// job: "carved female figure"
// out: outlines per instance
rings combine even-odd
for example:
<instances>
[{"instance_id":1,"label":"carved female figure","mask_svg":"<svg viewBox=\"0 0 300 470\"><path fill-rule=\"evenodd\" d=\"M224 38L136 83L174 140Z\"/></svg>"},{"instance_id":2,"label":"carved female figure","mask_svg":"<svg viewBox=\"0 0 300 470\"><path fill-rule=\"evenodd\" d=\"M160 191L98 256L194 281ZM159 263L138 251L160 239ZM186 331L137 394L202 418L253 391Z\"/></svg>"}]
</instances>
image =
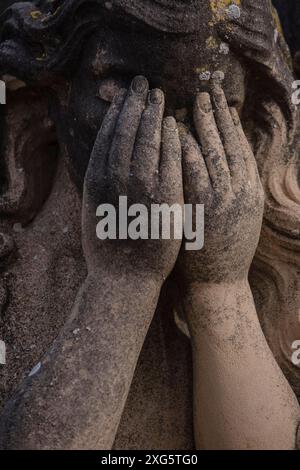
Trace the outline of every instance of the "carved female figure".
<instances>
[{"instance_id":1,"label":"carved female figure","mask_svg":"<svg viewBox=\"0 0 300 470\"><path fill-rule=\"evenodd\" d=\"M8 366L2 370L1 394L4 407L1 419L0 445L5 448L148 448L191 449L195 445L205 448L295 448L300 412L296 397L300 397L299 369L291 361L291 343L300 338L299 315L299 228L300 210L297 111L290 101L293 77L288 50L269 0L233 2L221 1L178 0L50 1L19 3L7 11L0 43L0 67L11 89L3 121L0 212L1 216L1 335L8 347ZM184 252L175 240L130 244L95 240L96 206L103 201L115 203L119 194L126 194L132 202L204 203L206 208L206 249L196 254ZM190 339L185 332L185 320L189 327ZM250 265L251 291L247 281Z\"/></svg>"}]
</instances>

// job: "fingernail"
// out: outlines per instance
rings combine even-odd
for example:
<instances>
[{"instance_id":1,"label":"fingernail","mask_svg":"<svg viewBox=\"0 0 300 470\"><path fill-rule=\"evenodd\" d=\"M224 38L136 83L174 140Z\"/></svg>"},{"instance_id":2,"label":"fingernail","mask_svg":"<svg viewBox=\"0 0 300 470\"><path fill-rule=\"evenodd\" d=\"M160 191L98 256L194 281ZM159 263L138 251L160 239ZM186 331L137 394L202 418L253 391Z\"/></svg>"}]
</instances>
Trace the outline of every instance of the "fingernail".
<instances>
[{"instance_id":1,"label":"fingernail","mask_svg":"<svg viewBox=\"0 0 300 470\"><path fill-rule=\"evenodd\" d=\"M212 109L212 107L210 97L208 93L204 92L205 93L198 93L196 99L197 105L200 109L201 111L205 113L209 113Z\"/></svg>"},{"instance_id":2,"label":"fingernail","mask_svg":"<svg viewBox=\"0 0 300 470\"><path fill-rule=\"evenodd\" d=\"M149 94L149 99L150 103L155 104L161 104L163 100L164 96L163 92L159 89L153 89L155 90L151 90Z\"/></svg>"},{"instance_id":3,"label":"fingernail","mask_svg":"<svg viewBox=\"0 0 300 470\"><path fill-rule=\"evenodd\" d=\"M177 124L175 118L171 116L169 116L164 119L164 123L165 127L171 130L176 130L177 128Z\"/></svg>"},{"instance_id":4,"label":"fingernail","mask_svg":"<svg viewBox=\"0 0 300 470\"><path fill-rule=\"evenodd\" d=\"M148 82L146 78L142 76L138 76L134 78L131 85L132 90L136 93L141 94L146 91L146 90L148 86Z\"/></svg>"},{"instance_id":5,"label":"fingernail","mask_svg":"<svg viewBox=\"0 0 300 470\"><path fill-rule=\"evenodd\" d=\"M227 104L226 99L224 95L221 90L215 87L213 90L213 97L214 103L217 108L218 109L222 110L226 109Z\"/></svg>"}]
</instances>

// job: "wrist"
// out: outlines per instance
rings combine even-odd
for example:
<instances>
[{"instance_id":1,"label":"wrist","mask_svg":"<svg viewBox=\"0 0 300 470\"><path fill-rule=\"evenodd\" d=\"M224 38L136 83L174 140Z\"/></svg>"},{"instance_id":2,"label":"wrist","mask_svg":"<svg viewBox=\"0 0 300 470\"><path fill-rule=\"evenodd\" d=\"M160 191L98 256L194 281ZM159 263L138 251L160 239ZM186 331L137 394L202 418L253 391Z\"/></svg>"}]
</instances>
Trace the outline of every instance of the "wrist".
<instances>
[{"instance_id":1,"label":"wrist","mask_svg":"<svg viewBox=\"0 0 300 470\"><path fill-rule=\"evenodd\" d=\"M88 273L86 278L86 282L97 285L97 290L104 289L110 288L113 290L118 289L122 290L125 289L128 294L142 290L160 290L163 282L160 278L143 273L122 269L117 270L109 269L104 269L102 267L95 269L88 269Z\"/></svg>"},{"instance_id":2,"label":"wrist","mask_svg":"<svg viewBox=\"0 0 300 470\"><path fill-rule=\"evenodd\" d=\"M140 310L146 310L143 305L148 305L150 310L152 305L157 303L161 288L161 284L156 278L127 270L121 270L117 271L101 269L89 270L85 282L85 286L94 298L96 302L102 301L109 302L110 298L114 300L116 299L127 308L136 307L139 302Z\"/></svg>"},{"instance_id":3,"label":"wrist","mask_svg":"<svg viewBox=\"0 0 300 470\"><path fill-rule=\"evenodd\" d=\"M249 288L249 283L247 278L243 278L238 280L225 282L193 282L186 288L184 296L185 300L193 305L197 305L201 304L201 306L209 309L212 304L222 304L229 297L235 296L242 291L246 292Z\"/></svg>"},{"instance_id":4,"label":"wrist","mask_svg":"<svg viewBox=\"0 0 300 470\"><path fill-rule=\"evenodd\" d=\"M123 263L117 256L115 261L112 259L108 261L102 258L102 262L98 264L92 263L88 263L88 277L92 279L100 279L110 284L124 284L127 286L131 286L135 290L139 285L150 286L160 289L165 281L165 277L159 272L155 272L152 270L145 269L141 270L136 267L134 268L129 262Z\"/></svg>"},{"instance_id":5,"label":"wrist","mask_svg":"<svg viewBox=\"0 0 300 470\"><path fill-rule=\"evenodd\" d=\"M92 325L93 332L97 332L97 328L108 331L107 336L114 337L119 334L119 338L132 339L137 342L139 337L143 337L143 333L146 334L153 317L157 304L160 293L160 289L155 282L148 279L137 279L130 276L119 276L114 274L97 271L88 274L78 293L73 310L79 312L80 323L79 328L84 329L84 327ZM81 309L84 304L84 310ZM137 332L138 338L135 335Z\"/></svg>"},{"instance_id":6,"label":"wrist","mask_svg":"<svg viewBox=\"0 0 300 470\"><path fill-rule=\"evenodd\" d=\"M228 283L195 283L191 285L184 295L183 302L184 309L192 337L198 337L203 332L215 335L222 334L220 335L227 336L235 326L237 318L241 318L244 311L244 306L253 301L251 290L247 278Z\"/></svg>"}]
</instances>

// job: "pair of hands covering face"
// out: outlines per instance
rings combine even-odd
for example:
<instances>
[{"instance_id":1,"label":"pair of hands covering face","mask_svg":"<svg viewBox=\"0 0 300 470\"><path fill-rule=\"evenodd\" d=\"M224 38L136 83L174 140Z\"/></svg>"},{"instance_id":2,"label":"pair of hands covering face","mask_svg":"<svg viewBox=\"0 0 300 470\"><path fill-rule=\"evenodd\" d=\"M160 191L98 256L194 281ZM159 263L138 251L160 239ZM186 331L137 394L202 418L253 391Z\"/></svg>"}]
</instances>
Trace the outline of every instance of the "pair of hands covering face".
<instances>
[{"instance_id":1,"label":"pair of hands covering face","mask_svg":"<svg viewBox=\"0 0 300 470\"><path fill-rule=\"evenodd\" d=\"M198 282L226 283L247 277L248 271L258 243L262 219L264 198L254 156L245 136L236 110L228 107L226 98L219 84L213 85L211 93L199 93L195 99L194 112L194 125L197 137L181 124L177 124L173 117L164 117L164 94L160 89L149 90L148 81L142 77L135 77L129 90L121 90L114 100L103 122L94 146L85 179L83 209L83 245L89 272L109 271L117 275L123 274L146 278L150 277L162 283L177 263L178 269L184 283L190 286ZM120 195L128 197L128 204L143 203L149 210L152 203L181 204L205 204L205 247L199 251L186 251L181 240L98 240L96 236L96 209L100 204L109 203L117 207Z\"/></svg>"}]
</instances>

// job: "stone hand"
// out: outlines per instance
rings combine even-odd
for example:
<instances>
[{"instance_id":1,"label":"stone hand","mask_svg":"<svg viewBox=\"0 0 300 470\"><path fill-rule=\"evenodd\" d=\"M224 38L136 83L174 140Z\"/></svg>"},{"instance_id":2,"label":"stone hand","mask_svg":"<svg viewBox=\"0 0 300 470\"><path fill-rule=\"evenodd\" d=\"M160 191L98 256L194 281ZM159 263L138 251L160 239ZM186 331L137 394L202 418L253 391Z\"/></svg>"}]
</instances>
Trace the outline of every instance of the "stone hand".
<instances>
[{"instance_id":1,"label":"stone hand","mask_svg":"<svg viewBox=\"0 0 300 470\"><path fill-rule=\"evenodd\" d=\"M127 205L142 204L146 207L150 218L151 204L166 203L170 205L177 203L181 205L183 201L181 158L181 148L176 121L171 117L164 118L164 94L160 89L149 90L148 81L143 77L136 77L132 82L129 91L121 90L114 100L103 122L94 146L85 178L83 212L83 246L89 272L94 272L102 268L118 274L124 271L128 276L130 273L162 279L166 277L174 266L180 248L181 240L118 239L120 229L127 231L127 226L118 226L116 240L99 240L96 236L96 226L100 219L96 215L96 209L101 204L112 204L116 209L117 222L119 218L119 196L128 196Z\"/></svg>"},{"instance_id":2,"label":"stone hand","mask_svg":"<svg viewBox=\"0 0 300 470\"><path fill-rule=\"evenodd\" d=\"M101 240L96 237L97 216L96 209L103 203L118 207L120 196L128 196L128 207L134 203L143 203L148 210L152 202L183 203L181 148L176 122L173 118L163 119L164 107L164 97L162 91L154 90L149 93L147 80L137 76L128 91L121 91L112 104L98 134L85 177L82 216L83 247L88 269L87 276L78 293L71 314L53 345L41 360L38 372L28 378L1 415L0 438L0 448L27 448L111 449L114 443L140 353L158 302L163 278L168 275L176 262L182 240L133 240L127 239Z\"/></svg>"},{"instance_id":3,"label":"stone hand","mask_svg":"<svg viewBox=\"0 0 300 470\"><path fill-rule=\"evenodd\" d=\"M226 449L293 449L295 445L295 435L299 420L299 405L272 353L263 334L248 281L248 271L257 246L262 222L264 197L254 157L243 131L236 111L229 108L224 94L219 85L213 84L210 96L205 93L197 95L194 112L194 121L198 142L185 128L181 132L183 155L183 168L185 203L205 203L205 236L204 249L200 251L182 251L179 258L179 264L185 284L185 292L181 299L191 338L193 360L194 420L194 432L196 448L209 450Z\"/></svg>"},{"instance_id":4,"label":"stone hand","mask_svg":"<svg viewBox=\"0 0 300 470\"><path fill-rule=\"evenodd\" d=\"M198 94L194 107L194 123L198 140L185 128L181 127L180 132L183 154L183 171L185 202L192 204L205 204L205 235L204 248L200 251L182 251L178 262L186 283L203 282L213 283L230 282L246 278L259 240L263 213L264 197L254 156L245 136L236 109L228 107L225 95L219 84L215 83L211 89L211 96L207 93Z\"/></svg>"}]
</instances>

